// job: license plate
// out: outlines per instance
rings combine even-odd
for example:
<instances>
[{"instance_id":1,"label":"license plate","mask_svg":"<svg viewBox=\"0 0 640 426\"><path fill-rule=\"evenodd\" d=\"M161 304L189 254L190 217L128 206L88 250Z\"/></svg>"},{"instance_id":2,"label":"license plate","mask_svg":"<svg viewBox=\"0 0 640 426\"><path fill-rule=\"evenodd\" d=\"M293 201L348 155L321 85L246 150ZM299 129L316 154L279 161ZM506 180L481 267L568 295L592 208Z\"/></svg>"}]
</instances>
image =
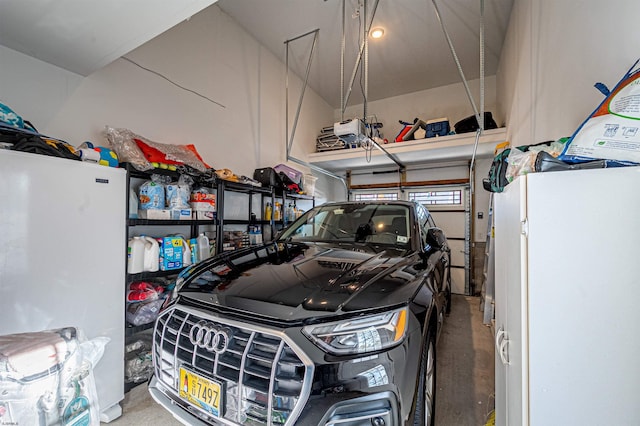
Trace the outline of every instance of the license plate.
<instances>
[{"instance_id":1,"label":"license plate","mask_svg":"<svg viewBox=\"0 0 640 426\"><path fill-rule=\"evenodd\" d=\"M197 407L216 417L221 417L223 414L222 410L223 406L222 401L223 397L221 384L215 381L208 379L181 367L180 370L180 397Z\"/></svg>"}]
</instances>

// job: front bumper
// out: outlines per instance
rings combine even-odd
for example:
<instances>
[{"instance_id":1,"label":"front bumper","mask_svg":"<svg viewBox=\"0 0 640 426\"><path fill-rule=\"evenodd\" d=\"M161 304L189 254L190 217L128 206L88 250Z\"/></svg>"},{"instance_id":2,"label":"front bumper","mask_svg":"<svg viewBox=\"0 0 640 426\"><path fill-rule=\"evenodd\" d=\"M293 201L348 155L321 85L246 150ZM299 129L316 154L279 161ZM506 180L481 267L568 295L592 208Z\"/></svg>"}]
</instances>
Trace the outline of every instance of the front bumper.
<instances>
[{"instance_id":1,"label":"front bumper","mask_svg":"<svg viewBox=\"0 0 640 426\"><path fill-rule=\"evenodd\" d=\"M148 389L153 399L173 415L173 417L185 425L190 426L210 426L210 423L201 420L198 418L202 415L190 405L174 395L173 397L166 396L172 393L160 383L154 375L149 383Z\"/></svg>"},{"instance_id":2,"label":"front bumper","mask_svg":"<svg viewBox=\"0 0 640 426\"><path fill-rule=\"evenodd\" d=\"M153 352L156 373L148 389L155 400L173 414L176 419L185 424L214 425L266 424L270 417L273 425L329 425L342 426L401 425L410 417L415 391L419 357L408 354L420 354L421 340L420 327L410 326L404 343L385 352L358 358L348 359L328 356L303 336L299 328L280 330L234 321L195 308L179 307L179 313L164 312L156 325ZM242 356L236 361L239 366L235 382L229 381L226 387L230 392L239 394L228 401L227 412L223 418L212 418L178 396L177 370L181 364L190 368L203 367L205 360L202 351L186 342L190 325L203 320L243 329L234 331L236 338L243 333L255 333L254 337L247 337L247 342L279 339L286 350L275 351L271 364L261 363L266 368L270 365L271 370L265 370L265 378L271 378L261 391L253 383L257 365L253 366L252 359L265 357L267 348L263 345L258 358L246 344ZM289 382L279 378L288 366L298 361L300 366L295 369L300 391L292 397L296 404L289 407L290 416L281 421L277 413L286 397L278 390ZM213 371L216 380L228 375L228 369L220 369L224 365L231 365L231 360L209 354L211 359L200 374L211 375L206 371ZM253 416L261 400L263 419ZM292 358L294 352L299 357L297 361ZM233 344L229 350L238 349ZM167 347L167 340L174 342ZM179 316L181 321L174 322Z\"/></svg>"},{"instance_id":3,"label":"front bumper","mask_svg":"<svg viewBox=\"0 0 640 426\"><path fill-rule=\"evenodd\" d=\"M327 411L321 406L311 407L306 408L296 424L307 425L342 426L369 426L373 425L386 426L398 426L398 410L397 401L394 394L389 391L344 400L344 394L339 402L334 402ZM179 398L153 376L148 387L150 393L154 400L172 414L175 419L188 426L208 426L212 424L210 419L206 419L201 412ZM226 423L218 423L222 425Z\"/></svg>"}]
</instances>

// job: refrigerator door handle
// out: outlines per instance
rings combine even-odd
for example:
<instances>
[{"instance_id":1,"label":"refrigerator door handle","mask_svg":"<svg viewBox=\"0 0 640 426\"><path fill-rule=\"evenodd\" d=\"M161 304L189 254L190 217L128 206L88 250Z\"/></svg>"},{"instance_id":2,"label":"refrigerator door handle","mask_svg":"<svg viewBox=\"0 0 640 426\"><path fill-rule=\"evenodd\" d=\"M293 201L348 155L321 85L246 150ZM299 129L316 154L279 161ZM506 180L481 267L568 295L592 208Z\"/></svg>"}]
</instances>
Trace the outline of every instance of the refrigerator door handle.
<instances>
[{"instance_id":1,"label":"refrigerator door handle","mask_svg":"<svg viewBox=\"0 0 640 426\"><path fill-rule=\"evenodd\" d=\"M504 329L500 326L496 334L495 342L496 350L498 354L503 365L509 365L507 350L508 350L507 346L509 342L509 338L506 338L506 333Z\"/></svg>"}]
</instances>

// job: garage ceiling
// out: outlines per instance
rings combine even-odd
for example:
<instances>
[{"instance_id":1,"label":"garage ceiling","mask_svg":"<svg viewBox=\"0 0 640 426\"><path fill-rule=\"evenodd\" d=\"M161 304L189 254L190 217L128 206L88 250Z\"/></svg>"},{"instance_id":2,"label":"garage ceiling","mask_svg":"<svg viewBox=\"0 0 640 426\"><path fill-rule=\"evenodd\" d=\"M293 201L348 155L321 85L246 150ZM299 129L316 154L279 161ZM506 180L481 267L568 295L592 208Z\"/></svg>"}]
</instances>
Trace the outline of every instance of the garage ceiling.
<instances>
[{"instance_id":1,"label":"garage ceiling","mask_svg":"<svg viewBox=\"0 0 640 426\"><path fill-rule=\"evenodd\" d=\"M313 59L309 85L334 108L340 107L340 67L342 28L342 0L219 0L164 0L161 7L153 0L0 0L0 44L81 75L86 76L214 3L229 15L280 59L285 60L285 41L319 28L318 46ZM436 14L432 0L380 0L372 26L385 28L384 38L369 43L369 101L400 95L459 82L460 78ZM436 0L445 25L455 47L467 79L479 78L479 37L481 0ZM513 0L484 0L485 40L485 75L490 76L496 72ZM344 0L346 13L345 46L345 86L353 70L362 34L359 24L362 0ZM313 37L305 37L290 44L289 70L303 77ZM363 103L362 73L358 71L348 105ZM376 0L367 0L370 13Z\"/></svg>"},{"instance_id":2,"label":"garage ceiling","mask_svg":"<svg viewBox=\"0 0 640 426\"><path fill-rule=\"evenodd\" d=\"M372 27L382 27L385 31L384 38L369 42L369 101L376 100L460 82L460 78L440 24L437 18L432 0L380 0ZM285 59L285 41L319 28L318 44L314 55L309 84L317 92L334 108L340 108L340 74L342 27L342 0L221 0L216 4L279 58ZM439 10L468 80L479 78L479 38L481 0L436 0ZM495 75L512 6L513 0L484 0L485 41L485 76ZM345 82L347 86L353 70L362 34L359 25L358 11L363 0L345 0L346 10ZM289 62L291 71L304 77L313 37L306 37L290 43ZM363 102L360 74L358 74L348 105L358 104ZM376 0L367 0L369 12Z\"/></svg>"},{"instance_id":3,"label":"garage ceiling","mask_svg":"<svg viewBox=\"0 0 640 426\"><path fill-rule=\"evenodd\" d=\"M163 0L160 6L156 0L0 0L0 44L12 49L84 76L88 75L139 46L217 1L218 0Z\"/></svg>"}]
</instances>

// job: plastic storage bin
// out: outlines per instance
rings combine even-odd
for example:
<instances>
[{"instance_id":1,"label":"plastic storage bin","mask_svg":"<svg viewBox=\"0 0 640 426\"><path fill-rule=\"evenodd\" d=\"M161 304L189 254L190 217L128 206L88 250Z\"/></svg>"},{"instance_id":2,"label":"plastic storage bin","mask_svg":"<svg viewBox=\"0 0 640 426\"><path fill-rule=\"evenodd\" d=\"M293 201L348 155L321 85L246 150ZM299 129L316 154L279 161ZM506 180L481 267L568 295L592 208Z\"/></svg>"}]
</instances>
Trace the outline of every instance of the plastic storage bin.
<instances>
[{"instance_id":1,"label":"plastic storage bin","mask_svg":"<svg viewBox=\"0 0 640 426\"><path fill-rule=\"evenodd\" d=\"M279 173L282 172L286 174L294 183L299 184L300 184L303 176L302 172L299 171L283 164L279 164L274 167L274 170Z\"/></svg>"},{"instance_id":2,"label":"plastic storage bin","mask_svg":"<svg viewBox=\"0 0 640 426\"><path fill-rule=\"evenodd\" d=\"M317 179L318 178L312 175L306 174L304 175L303 176L303 189L306 194L310 196L315 196L315 186Z\"/></svg>"}]
</instances>

